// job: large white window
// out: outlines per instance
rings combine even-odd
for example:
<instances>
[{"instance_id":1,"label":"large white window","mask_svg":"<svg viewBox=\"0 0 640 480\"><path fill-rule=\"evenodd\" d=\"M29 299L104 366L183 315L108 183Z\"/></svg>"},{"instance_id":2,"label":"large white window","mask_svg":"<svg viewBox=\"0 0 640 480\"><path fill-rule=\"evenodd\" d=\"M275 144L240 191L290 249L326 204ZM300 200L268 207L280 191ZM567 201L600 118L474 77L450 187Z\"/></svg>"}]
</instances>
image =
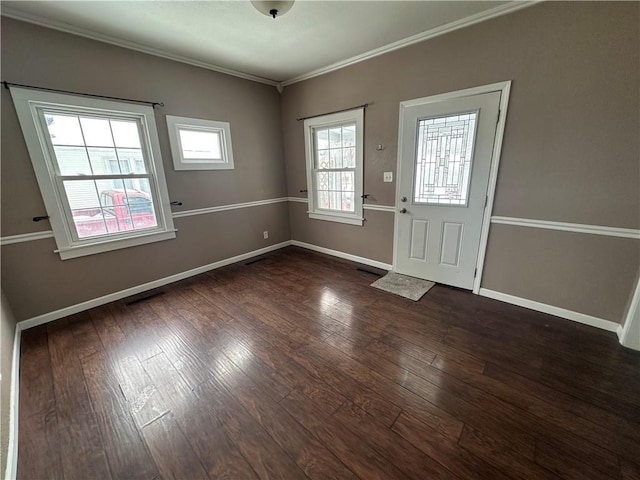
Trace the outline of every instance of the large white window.
<instances>
[{"instance_id":1,"label":"large white window","mask_svg":"<svg viewBox=\"0 0 640 480\"><path fill-rule=\"evenodd\" d=\"M307 176L309 211L310 218L360 225L363 223L362 208L363 180L363 108L309 119L304 121L307 168Z\"/></svg>"},{"instance_id":2,"label":"large white window","mask_svg":"<svg viewBox=\"0 0 640 480\"><path fill-rule=\"evenodd\" d=\"M152 107L12 87L11 92L33 165L61 257L65 259L172 238L175 236L153 111Z\"/></svg>"}]
</instances>

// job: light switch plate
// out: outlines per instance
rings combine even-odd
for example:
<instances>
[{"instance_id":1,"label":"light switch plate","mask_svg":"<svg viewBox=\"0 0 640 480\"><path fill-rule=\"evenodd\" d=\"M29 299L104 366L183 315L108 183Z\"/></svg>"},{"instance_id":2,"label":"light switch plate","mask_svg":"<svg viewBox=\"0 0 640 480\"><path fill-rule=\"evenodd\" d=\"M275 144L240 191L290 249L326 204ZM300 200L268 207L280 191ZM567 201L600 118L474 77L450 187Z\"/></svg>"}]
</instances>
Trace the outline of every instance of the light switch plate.
<instances>
[{"instance_id":1,"label":"light switch plate","mask_svg":"<svg viewBox=\"0 0 640 480\"><path fill-rule=\"evenodd\" d=\"M383 177L383 181L386 182L393 182L393 172L384 172Z\"/></svg>"}]
</instances>

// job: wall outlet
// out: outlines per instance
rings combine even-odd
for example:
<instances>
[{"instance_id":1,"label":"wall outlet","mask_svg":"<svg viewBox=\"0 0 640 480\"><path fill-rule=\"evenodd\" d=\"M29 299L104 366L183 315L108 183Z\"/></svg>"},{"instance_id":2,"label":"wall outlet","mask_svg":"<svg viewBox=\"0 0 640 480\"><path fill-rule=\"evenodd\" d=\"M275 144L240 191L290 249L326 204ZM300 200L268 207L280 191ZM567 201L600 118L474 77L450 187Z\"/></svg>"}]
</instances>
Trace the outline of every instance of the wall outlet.
<instances>
[{"instance_id":1,"label":"wall outlet","mask_svg":"<svg viewBox=\"0 0 640 480\"><path fill-rule=\"evenodd\" d=\"M386 182L393 182L393 172L384 172L383 177L383 181Z\"/></svg>"},{"instance_id":2,"label":"wall outlet","mask_svg":"<svg viewBox=\"0 0 640 480\"><path fill-rule=\"evenodd\" d=\"M264 239L268 239L269 238L269 234L268 231L264 231L263 233L263 237Z\"/></svg>"}]
</instances>

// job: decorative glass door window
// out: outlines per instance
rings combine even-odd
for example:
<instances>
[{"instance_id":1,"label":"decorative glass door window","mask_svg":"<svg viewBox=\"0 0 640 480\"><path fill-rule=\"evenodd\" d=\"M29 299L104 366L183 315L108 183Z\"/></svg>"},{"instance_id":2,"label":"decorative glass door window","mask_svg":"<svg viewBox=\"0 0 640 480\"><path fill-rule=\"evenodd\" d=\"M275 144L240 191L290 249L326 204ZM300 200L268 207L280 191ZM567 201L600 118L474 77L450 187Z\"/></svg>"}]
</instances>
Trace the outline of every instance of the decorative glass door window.
<instances>
[{"instance_id":1,"label":"decorative glass door window","mask_svg":"<svg viewBox=\"0 0 640 480\"><path fill-rule=\"evenodd\" d=\"M415 162L414 204L424 204L462 206L467 206L477 119L477 112L467 113L419 120Z\"/></svg>"},{"instance_id":2,"label":"decorative glass door window","mask_svg":"<svg viewBox=\"0 0 640 480\"><path fill-rule=\"evenodd\" d=\"M317 209L354 213L355 209L356 134L356 124L343 125L314 129L315 149L315 166L317 205Z\"/></svg>"}]
</instances>

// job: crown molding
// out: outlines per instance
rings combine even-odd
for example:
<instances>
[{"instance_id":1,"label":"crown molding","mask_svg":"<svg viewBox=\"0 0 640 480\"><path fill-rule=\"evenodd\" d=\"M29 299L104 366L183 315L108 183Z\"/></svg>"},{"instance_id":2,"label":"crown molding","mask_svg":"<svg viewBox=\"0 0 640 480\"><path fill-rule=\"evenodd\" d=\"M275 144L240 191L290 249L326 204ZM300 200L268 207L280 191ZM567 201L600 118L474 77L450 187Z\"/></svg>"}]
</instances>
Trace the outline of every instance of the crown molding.
<instances>
[{"instance_id":1,"label":"crown molding","mask_svg":"<svg viewBox=\"0 0 640 480\"><path fill-rule=\"evenodd\" d=\"M517 0L512 2L460 19L438 27L433 28L417 34L352 57L292 78L281 82L281 88L350 66L370 59L444 34L469 26L528 7L541 2L542 0L529 0L521 1Z\"/></svg>"},{"instance_id":2,"label":"crown molding","mask_svg":"<svg viewBox=\"0 0 640 480\"><path fill-rule=\"evenodd\" d=\"M0 14L3 16L71 34L95 40L128 49L155 56L179 62L248 80L269 85L281 89L280 83L276 81L212 64L181 55L174 54L161 50L102 34L65 23L52 20L36 15L25 13L3 5Z\"/></svg>"},{"instance_id":3,"label":"crown molding","mask_svg":"<svg viewBox=\"0 0 640 480\"><path fill-rule=\"evenodd\" d=\"M0 14L7 17L64 32L163 58L191 65L248 80L276 87L279 93L287 86L347 67L396 50L469 26L537 4L545 0L516 0L511 2L449 23L414 35L355 56L280 82L212 64L139 44L78 27L69 24L48 19L37 15L29 14L16 10L10 7L2 6Z\"/></svg>"}]
</instances>

